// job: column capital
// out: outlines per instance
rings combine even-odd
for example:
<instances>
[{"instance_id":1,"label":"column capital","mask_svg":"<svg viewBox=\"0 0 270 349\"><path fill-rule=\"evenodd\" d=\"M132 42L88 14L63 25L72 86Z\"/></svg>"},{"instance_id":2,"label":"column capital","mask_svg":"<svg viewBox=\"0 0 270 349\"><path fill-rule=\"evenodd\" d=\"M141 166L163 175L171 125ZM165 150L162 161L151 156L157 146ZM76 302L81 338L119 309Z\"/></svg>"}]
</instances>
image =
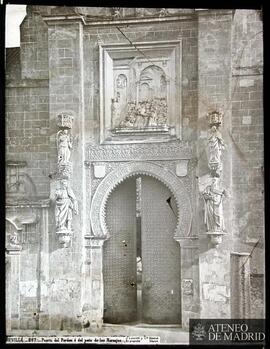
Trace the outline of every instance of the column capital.
<instances>
[{"instance_id":1,"label":"column capital","mask_svg":"<svg viewBox=\"0 0 270 349\"><path fill-rule=\"evenodd\" d=\"M88 235L84 235L85 243L85 247L88 248L100 248L102 247L104 242L106 239L106 237L104 236L98 236Z\"/></svg>"},{"instance_id":2,"label":"column capital","mask_svg":"<svg viewBox=\"0 0 270 349\"><path fill-rule=\"evenodd\" d=\"M199 247L198 244L198 240L199 242L198 236L192 236L188 237L174 237L175 240L179 243L181 248L190 248L194 249Z\"/></svg>"}]
</instances>

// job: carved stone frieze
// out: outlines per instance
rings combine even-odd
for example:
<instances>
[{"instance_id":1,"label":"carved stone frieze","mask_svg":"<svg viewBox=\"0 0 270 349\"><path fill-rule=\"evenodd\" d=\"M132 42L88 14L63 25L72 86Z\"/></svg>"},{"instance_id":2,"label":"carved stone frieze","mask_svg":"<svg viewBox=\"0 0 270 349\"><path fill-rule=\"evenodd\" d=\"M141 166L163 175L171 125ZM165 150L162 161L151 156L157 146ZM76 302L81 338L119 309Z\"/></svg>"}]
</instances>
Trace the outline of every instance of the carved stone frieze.
<instances>
[{"instance_id":1,"label":"carved stone frieze","mask_svg":"<svg viewBox=\"0 0 270 349\"><path fill-rule=\"evenodd\" d=\"M147 175L156 178L169 188L175 197L177 208L177 224L175 232L175 237L180 236L185 236L190 233L192 214L191 204L189 196L185 186L179 178L171 171L159 165L149 162L131 162L120 164L116 169L108 174L101 182L97 188L93 197L90 213L90 218L93 236L101 236L108 237L109 233L106 225L105 206L110 194L115 188L118 185L126 179L132 176L141 175Z\"/></svg>"},{"instance_id":2,"label":"carved stone frieze","mask_svg":"<svg viewBox=\"0 0 270 349\"><path fill-rule=\"evenodd\" d=\"M88 145L88 160L92 162L93 161L133 161L140 160L166 160L189 159L192 157L193 149L189 142L177 141L176 142L160 143L139 144L103 145Z\"/></svg>"}]
</instances>

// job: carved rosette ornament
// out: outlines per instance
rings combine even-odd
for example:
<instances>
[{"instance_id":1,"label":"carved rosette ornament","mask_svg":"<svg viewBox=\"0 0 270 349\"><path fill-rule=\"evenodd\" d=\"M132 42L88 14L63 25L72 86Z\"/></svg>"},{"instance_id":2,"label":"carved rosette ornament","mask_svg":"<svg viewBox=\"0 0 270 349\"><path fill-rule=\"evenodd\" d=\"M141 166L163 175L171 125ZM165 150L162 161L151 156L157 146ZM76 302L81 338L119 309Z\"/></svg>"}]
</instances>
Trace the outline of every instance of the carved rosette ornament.
<instances>
[{"instance_id":1,"label":"carved rosette ornament","mask_svg":"<svg viewBox=\"0 0 270 349\"><path fill-rule=\"evenodd\" d=\"M212 177L211 184L205 188L202 194L204 201L204 220L207 230L207 234L210 238L212 243L216 248L222 241L222 237L225 233L223 209L223 201L227 194L225 190L220 187L219 182L223 170L222 157L222 153L225 148L225 144L222 137L219 127L222 125L223 113L216 111L214 111L207 114L208 122L210 130L208 140L208 164L210 171L210 176Z\"/></svg>"},{"instance_id":2,"label":"carved rosette ornament","mask_svg":"<svg viewBox=\"0 0 270 349\"><path fill-rule=\"evenodd\" d=\"M73 121L73 117L71 113L64 113L64 112L57 115L57 125L59 129L56 136L57 152L57 172L58 186L55 192L55 211L56 233L58 235L60 244L64 247L69 247L73 233L72 228L72 223L73 213L78 215L78 204L76 198L70 185L70 179L72 172L72 164L70 160L72 147L72 137L71 132Z\"/></svg>"}]
</instances>

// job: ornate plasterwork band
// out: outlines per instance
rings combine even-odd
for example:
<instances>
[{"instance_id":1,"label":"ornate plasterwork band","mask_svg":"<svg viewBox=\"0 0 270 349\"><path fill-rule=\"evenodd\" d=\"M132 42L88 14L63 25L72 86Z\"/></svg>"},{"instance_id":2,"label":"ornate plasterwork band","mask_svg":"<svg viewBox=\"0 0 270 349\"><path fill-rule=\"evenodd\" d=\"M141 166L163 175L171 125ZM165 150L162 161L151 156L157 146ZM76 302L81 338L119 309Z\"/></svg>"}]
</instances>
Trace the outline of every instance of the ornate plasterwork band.
<instances>
[{"instance_id":1,"label":"ornate plasterwork band","mask_svg":"<svg viewBox=\"0 0 270 349\"><path fill-rule=\"evenodd\" d=\"M159 165L148 162L131 162L133 163L120 164L118 168L107 175L97 188L93 197L90 213L90 218L93 236L99 236L109 237L109 233L106 225L105 206L111 192L122 182L129 177L137 175L147 175L157 179L170 189L176 201L177 209L177 225L174 234L176 238L186 236L189 234L191 228L192 212L190 199L184 185L179 178L169 170Z\"/></svg>"},{"instance_id":2,"label":"ornate plasterwork band","mask_svg":"<svg viewBox=\"0 0 270 349\"><path fill-rule=\"evenodd\" d=\"M134 144L110 145L88 145L88 158L91 162L96 161L113 161L156 160L166 160L189 159L192 157L192 146L188 142L182 141L177 141L173 142L164 143Z\"/></svg>"}]
</instances>

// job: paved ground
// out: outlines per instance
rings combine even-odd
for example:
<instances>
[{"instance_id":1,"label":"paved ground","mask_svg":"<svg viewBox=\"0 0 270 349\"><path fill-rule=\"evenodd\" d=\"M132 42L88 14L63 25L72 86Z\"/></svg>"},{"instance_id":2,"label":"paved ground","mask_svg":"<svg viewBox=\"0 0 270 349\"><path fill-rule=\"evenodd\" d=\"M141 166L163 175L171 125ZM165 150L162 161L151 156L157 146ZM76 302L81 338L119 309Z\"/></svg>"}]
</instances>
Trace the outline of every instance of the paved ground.
<instances>
[{"instance_id":1,"label":"paved ground","mask_svg":"<svg viewBox=\"0 0 270 349\"><path fill-rule=\"evenodd\" d=\"M59 337L66 336L107 337L116 336L153 336L160 336L160 343L169 344L189 344L189 339L188 341L189 336L188 332L184 331L179 327L166 326L152 326L141 324L130 326L132 325L113 325L105 324L100 332L92 332L88 331L78 332L61 331L57 331L39 330L41 331L25 330L22 331L18 330L12 330L12 336L33 336L40 337L55 336Z\"/></svg>"}]
</instances>

